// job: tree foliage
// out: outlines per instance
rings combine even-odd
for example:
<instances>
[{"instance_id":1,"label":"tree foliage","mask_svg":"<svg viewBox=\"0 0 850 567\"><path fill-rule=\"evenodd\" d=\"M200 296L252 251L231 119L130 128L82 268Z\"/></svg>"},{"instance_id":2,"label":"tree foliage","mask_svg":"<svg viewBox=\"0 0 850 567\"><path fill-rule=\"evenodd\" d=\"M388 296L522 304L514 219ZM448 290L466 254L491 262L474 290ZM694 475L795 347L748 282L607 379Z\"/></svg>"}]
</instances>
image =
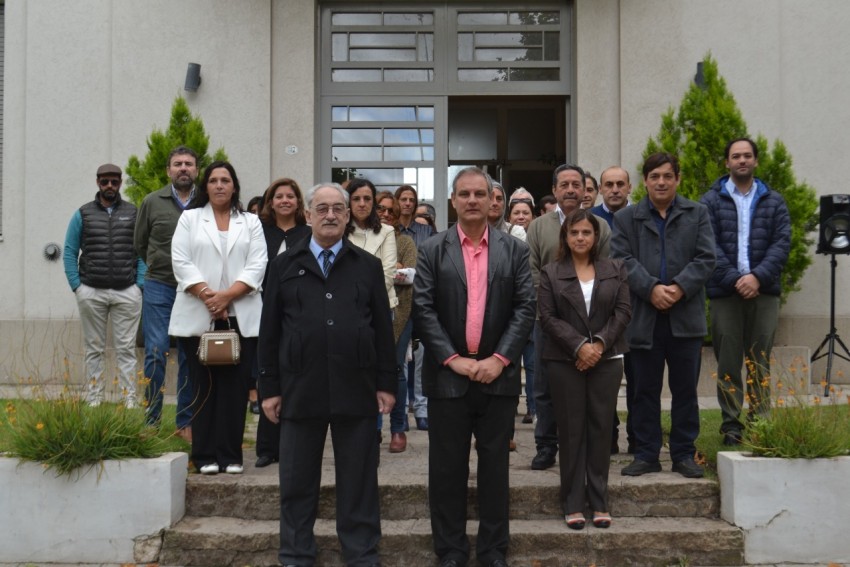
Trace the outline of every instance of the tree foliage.
<instances>
[{"instance_id":1,"label":"tree foliage","mask_svg":"<svg viewBox=\"0 0 850 567\"><path fill-rule=\"evenodd\" d=\"M135 155L130 156L125 170L127 175L126 192L128 198L138 206L146 195L161 188L170 182L166 172L169 154L173 148L182 145L193 149L199 156L199 175L202 175L205 167L214 160L228 160L223 148L219 148L212 157L207 154L209 139L200 116L192 116L186 100L182 96L178 96L173 103L169 126L165 132L155 128L147 140L148 153L142 161Z\"/></svg>"},{"instance_id":2,"label":"tree foliage","mask_svg":"<svg viewBox=\"0 0 850 567\"><path fill-rule=\"evenodd\" d=\"M732 139L749 136L747 125L733 96L719 72L717 62L708 54L703 63L703 85L692 83L683 98L678 110L671 107L662 115L659 133L648 140L642 156L644 160L653 153L660 151L668 152L678 157L681 169L681 181L677 193L697 201L711 186L716 179L728 173L725 163L725 146ZM791 157L782 141L776 140L772 147L763 135L754 138L759 150L759 166L754 174L783 196L790 212L792 227L791 249L788 262L783 273L783 302L789 293L800 289L800 282L805 271L812 261L810 248L814 241L812 235L817 223L815 214L818 207L815 190L804 182L798 182L793 171ZM632 196L637 201L647 193L642 179Z\"/></svg>"}]
</instances>

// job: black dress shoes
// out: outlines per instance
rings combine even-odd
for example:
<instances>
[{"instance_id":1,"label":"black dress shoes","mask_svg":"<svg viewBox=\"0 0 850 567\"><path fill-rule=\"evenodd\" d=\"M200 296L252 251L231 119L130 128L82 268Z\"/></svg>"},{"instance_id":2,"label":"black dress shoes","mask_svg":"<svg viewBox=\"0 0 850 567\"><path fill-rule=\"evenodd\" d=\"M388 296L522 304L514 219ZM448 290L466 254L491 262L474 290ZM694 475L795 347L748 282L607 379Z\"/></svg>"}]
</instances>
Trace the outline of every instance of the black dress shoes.
<instances>
[{"instance_id":1,"label":"black dress shoes","mask_svg":"<svg viewBox=\"0 0 850 567\"><path fill-rule=\"evenodd\" d=\"M497 559L488 563L488 567L508 567L508 566L507 562L503 559Z\"/></svg>"},{"instance_id":2,"label":"black dress shoes","mask_svg":"<svg viewBox=\"0 0 850 567\"><path fill-rule=\"evenodd\" d=\"M621 470L621 475L626 476L640 476L649 473L659 472L662 470L659 462L650 463L639 459L634 459L633 462Z\"/></svg>"},{"instance_id":3,"label":"black dress shoes","mask_svg":"<svg viewBox=\"0 0 850 567\"><path fill-rule=\"evenodd\" d=\"M742 435L740 431L735 431L733 430L724 432L723 445L726 446L739 446L742 442Z\"/></svg>"},{"instance_id":4,"label":"black dress shoes","mask_svg":"<svg viewBox=\"0 0 850 567\"><path fill-rule=\"evenodd\" d=\"M551 467L555 464L556 456L556 449L549 447L541 447L533 459L531 465L531 470L545 470Z\"/></svg>"},{"instance_id":5,"label":"black dress shoes","mask_svg":"<svg viewBox=\"0 0 850 567\"><path fill-rule=\"evenodd\" d=\"M703 468L696 464L692 458L687 458L673 463L672 467L672 471L678 473L687 478L701 478L704 476L704 472Z\"/></svg>"},{"instance_id":6,"label":"black dress shoes","mask_svg":"<svg viewBox=\"0 0 850 567\"><path fill-rule=\"evenodd\" d=\"M440 567L461 567L461 563L458 560L454 559L445 559L440 561Z\"/></svg>"},{"instance_id":7,"label":"black dress shoes","mask_svg":"<svg viewBox=\"0 0 850 567\"><path fill-rule=\"evenodd\" d=\"M259 456L255 464L255 468L262 468L270 465L274 463L278 462L279 458L266 455L261 455L263 456Z\"/></svg>"}]
</instances>

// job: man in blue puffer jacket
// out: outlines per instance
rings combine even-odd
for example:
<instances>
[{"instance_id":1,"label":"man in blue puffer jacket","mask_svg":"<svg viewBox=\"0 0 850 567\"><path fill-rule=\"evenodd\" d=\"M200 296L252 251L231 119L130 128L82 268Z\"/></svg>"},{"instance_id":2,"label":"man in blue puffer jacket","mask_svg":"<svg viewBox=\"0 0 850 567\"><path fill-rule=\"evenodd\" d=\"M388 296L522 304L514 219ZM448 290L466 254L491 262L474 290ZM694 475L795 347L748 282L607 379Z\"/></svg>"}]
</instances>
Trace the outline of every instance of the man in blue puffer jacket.
<instances>
[{"instance_id":1,"label":"man in blue puffer jacket","mask_svg":"<svg viewBox=\"0 0 850 567\"><path fill-rule=\"evenodd\" d=\"M789 213L783 197L753 175L758 163L758 148L750 138L738 138L727 144L725 154L729 174L718 179L700 201L708 207L716 244L716 267L706 286L710 304L713 343L718 365L718 399L723 415L721 429L724 445L740 444L742 428L741 413L744 403L743 385L741 372L745 356L747 360L747 403L749 417L769 410L769 369L771 349L779 315L782 272L789 255L791 230Z\"/></svg>"}]
</instances>

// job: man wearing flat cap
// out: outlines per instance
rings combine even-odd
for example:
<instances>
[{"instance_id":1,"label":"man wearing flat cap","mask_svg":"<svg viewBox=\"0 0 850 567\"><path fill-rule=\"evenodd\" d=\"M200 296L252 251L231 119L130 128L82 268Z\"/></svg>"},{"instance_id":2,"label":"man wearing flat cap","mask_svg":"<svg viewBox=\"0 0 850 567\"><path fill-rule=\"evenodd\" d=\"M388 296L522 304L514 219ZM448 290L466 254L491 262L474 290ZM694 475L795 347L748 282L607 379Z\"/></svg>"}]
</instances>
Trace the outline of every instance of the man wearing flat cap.
<instances>
[{"instance_id":1,"label":"man wearing flat cap","mask_svg":"<svg viewBox=\"0 0 850 567\"><path fill-rule=\"evenodd\" d=\"M87 202L74 213L68 227L64 248L64 264L67 280L76 297L84 339L88 403L94 407L104 401L104 356L106 344L107 319L111 319L115 354L122 402L128 407L137 406L135 338L140 318L145 265L135 252L133 242L137 211L134 205L122 199L119 192L123 172L115 164L104 164L97 169L96 178L98 190L93 201Z\"/></svg>"}]
</instances>

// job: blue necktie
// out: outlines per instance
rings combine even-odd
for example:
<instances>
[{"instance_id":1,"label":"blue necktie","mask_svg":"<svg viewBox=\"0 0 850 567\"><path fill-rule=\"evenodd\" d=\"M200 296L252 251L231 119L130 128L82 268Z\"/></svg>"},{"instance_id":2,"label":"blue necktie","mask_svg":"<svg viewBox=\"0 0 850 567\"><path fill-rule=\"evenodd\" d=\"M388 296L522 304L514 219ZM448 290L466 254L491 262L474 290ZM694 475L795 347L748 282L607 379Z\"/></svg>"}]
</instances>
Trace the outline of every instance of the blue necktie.
<instances>
[{"instance_id":1,"label":"blue necktie","mask_svg":"<svg viewBox=\"0 0 850 567\"><path fill-rule=\"evenodd\" d=\"M325 277L327 277L329 270L331 266L331 258L333 254L332 250L328 249L324 249L321 254L323 257L322 266L322 270Z\"/></svg>"}]
</instances>

